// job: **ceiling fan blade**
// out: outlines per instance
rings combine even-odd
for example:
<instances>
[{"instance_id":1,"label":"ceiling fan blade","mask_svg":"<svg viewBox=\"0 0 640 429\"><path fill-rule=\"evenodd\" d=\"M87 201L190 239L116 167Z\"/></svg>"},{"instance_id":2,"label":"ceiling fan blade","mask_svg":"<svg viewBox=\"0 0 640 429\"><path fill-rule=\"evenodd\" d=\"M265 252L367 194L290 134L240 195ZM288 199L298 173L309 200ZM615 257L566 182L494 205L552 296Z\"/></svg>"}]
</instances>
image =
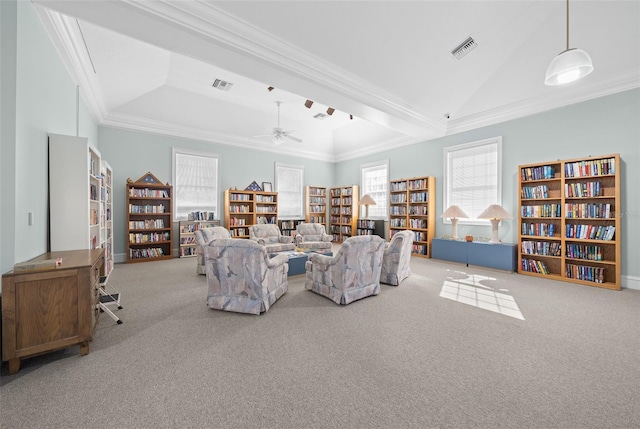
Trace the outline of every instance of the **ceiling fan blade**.
<instances>
[{"instance_id":1,"label":"ceiling fan blade","mask_svg":"<svg viewBox=\"0 0 640 429\"><path fill-rule=\"evenodd\" d=\"M274 136L273 135L273 133L269 133L271 134L265 134L252 136L252 138L270 137Z\"/></svg>"},{"instance_id":2,"label":"ceiling fan blade","mask_svg":"<svg viewBox=\"0 0 640 429\"><path fill-rule=\"evenodd\" d=\"M293 141L298 142L296 143L301 143L303 140L297 137L289 135L290 134L283 134L283 138L284 137Z\"/></svg>"}]
</instances>

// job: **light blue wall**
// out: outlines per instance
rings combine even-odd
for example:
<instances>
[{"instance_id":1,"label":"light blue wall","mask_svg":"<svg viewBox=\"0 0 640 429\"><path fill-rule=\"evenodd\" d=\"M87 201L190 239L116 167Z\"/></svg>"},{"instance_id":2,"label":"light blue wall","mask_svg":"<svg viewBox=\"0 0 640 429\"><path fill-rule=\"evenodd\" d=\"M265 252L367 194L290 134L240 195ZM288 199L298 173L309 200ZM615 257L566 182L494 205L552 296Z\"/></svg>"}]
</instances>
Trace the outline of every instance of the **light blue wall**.
<instances>
[{"instance_id":1,"label":"light blue wall","mask_svg":"<svg viewBox=\"0 0 640 429\"><path fill-rule=\"evenodd\" d=\"M10 270L15 262L30 259L47 251L48 223L48 150L47 133L76 135L76 88L44 28L31 2L21 1L3 1L3 31L2 70L11 69L15 71L13 82L15 89L15 100L12 106L4 106L5 94L3 90L3 107L11 110L2 112L3 139L2 144L2 202L3 210L1 239L3 243L2 262L2 273ZM97 127L84 105L80 103L79 135L88 137L95 145L97 134ZM9 35L8 44L13 38L16 49L15 57L4 50L5 23L9 28L13 22L15 27L14 35ZM5 126L14 129L13 138L5 138ZM5 16L4 12L14 6L17 13ZM34 223L28 226L28 212L33 213ZM12 208L12 213L5 216L6 207ZM5 240L13 246L5 246Z\"/></svg>"},{"instance_id":2,"label":"light blue wall","mask_svg":"<svg viewBox=\"0 0 640 429\"><path fill-rule=\"evenodd\" d=\"M219 205L216 217L223 219L223 193L225 189L232 188L244 189L252 182L271 182L275 187L274 172L276 162L305 167L305 185L326 186L333 186L335 167L334 163L325 162L262 151L250 150L227 145L113 128L100 126L98 132L99 149L103 158L107 160L113 169L114 187L113 193L114 211L114 233L115 241L114 254L120 260L125 251L126 227L126 180L130 178L135 181L149 171L163 182L172 182L172 148L218 154L220 167L219 180L220 192L218 196Z\"/></svg>"},{"instance_id":3,"label":"light blue wall","mask_svg":"<svg viewBox=\"0 0 640 429\"><path fill-rule=\"evenodd\" d=\"M443 172L443 148L498 136L503 136L503 206L515 216L517 215L518 193L518 165L546 161L619 153L622 160L621 187L621 229L622 275L640 277L640 265L632 261L640 261L640 167L640 88L576 104L535 115L380 153L375 155L338 163L336 167L336 180L338 184L359 184L360 165L368 162L389 159L390 180L427 175L436 177L436 208L437 220L436 237L450 233L450 225L445 225L439 217L442 212ZM517 220L502 221L500 228L501 239L506 242L516 242L518 230ZM459 225L458 235L490 236L490 227Z\"/></svg>"}]
</instances>

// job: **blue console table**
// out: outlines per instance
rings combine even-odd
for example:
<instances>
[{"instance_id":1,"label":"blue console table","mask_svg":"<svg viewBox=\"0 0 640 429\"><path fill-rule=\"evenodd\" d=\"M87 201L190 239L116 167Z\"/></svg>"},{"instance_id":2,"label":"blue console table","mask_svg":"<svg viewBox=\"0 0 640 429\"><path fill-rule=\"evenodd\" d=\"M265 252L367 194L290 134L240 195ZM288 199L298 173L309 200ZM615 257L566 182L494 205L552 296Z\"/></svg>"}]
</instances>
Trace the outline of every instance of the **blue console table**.
<instances>
[{"instance_id":1,"label":"blue console table","mask_svg":"<svg viewBox=\"0 0 640 429\"><path fill-rule=\"evenodd\" d=\"M516 271L517 259L517 245L508 243L470 242L455 240L434 238L432 241L432 258L445 260L462 263L481 266L510 271Z\"/></svg>"}]
</instances>

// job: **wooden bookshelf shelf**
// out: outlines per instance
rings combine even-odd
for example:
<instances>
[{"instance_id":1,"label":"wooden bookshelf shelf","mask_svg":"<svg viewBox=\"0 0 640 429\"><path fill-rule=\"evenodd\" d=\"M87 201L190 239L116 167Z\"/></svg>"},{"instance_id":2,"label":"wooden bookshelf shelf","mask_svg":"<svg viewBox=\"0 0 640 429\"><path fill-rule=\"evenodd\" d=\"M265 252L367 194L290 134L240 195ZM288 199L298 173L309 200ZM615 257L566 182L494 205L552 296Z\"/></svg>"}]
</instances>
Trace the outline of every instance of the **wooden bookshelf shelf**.
<instances>
[{"instance_id":1,"label":"wooden bookshelf shelf","mask_svg":"<svg viewBox=\"0 0 640 429\"><path fill-rule=\"evenodd\" d=\"M435 177L428 176L405 179L391 180L389 188L390 195L389 208L389 240L397 232L403 230L411 230L414 234L414 241L412 255L430 258L431 254L430 250L432 241L435 235Z\"/></svg>"},{"instance_id":2,"label":"wooden bookshelf shelf","mask_svg":"<svg viewBox=\"0 0 640 429\"><path fill-rule=\"evenodd\" d=\"M333 235L333 242L339 243L356 234L358 215L359 186L355 185L347 186L332 188L330 190L330 231L327 233Z\"/></svg>"},{"instance_id":3,"label":"wooden bookshelf shelf","mask_svg":"<svg viewBox=\"0 0 640 429\"><path fill-rule=\"evenodd\" d=\"M233 238L249 238L249 226L257 224L278 224L277 213L277 192L272 192L226 189L224 195L225 225Z\"/></svg>"}]
</instances>

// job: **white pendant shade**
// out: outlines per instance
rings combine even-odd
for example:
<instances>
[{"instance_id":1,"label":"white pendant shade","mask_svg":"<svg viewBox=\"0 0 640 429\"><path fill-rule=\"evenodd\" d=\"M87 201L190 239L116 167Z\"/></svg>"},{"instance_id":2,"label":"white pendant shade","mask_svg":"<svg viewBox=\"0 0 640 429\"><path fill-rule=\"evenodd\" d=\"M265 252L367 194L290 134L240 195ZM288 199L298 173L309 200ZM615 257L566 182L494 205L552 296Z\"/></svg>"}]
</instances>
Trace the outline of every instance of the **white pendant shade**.
<instances>
[{"instance_id":1,"label":"white pendant shade","mask_svg":"<svg viewBox=\"0 0 640 429\"><path fill-rule=\"evenodd\" d=\"M551 86L559 85L569 83L577 80L591 73L594 68L589 54L583 50L572 48L564 51L554 58L548 68L546 73L545 84Z\"/></svg>"}]
</instances>

